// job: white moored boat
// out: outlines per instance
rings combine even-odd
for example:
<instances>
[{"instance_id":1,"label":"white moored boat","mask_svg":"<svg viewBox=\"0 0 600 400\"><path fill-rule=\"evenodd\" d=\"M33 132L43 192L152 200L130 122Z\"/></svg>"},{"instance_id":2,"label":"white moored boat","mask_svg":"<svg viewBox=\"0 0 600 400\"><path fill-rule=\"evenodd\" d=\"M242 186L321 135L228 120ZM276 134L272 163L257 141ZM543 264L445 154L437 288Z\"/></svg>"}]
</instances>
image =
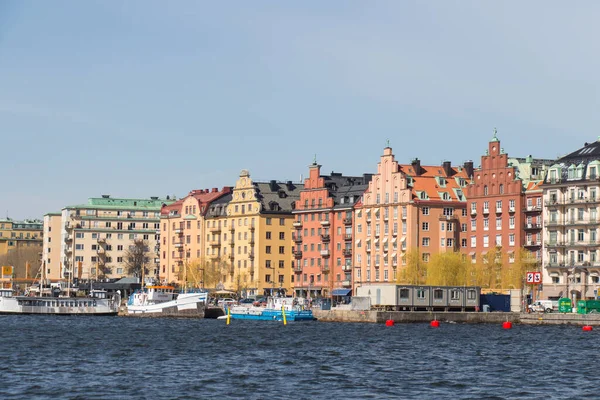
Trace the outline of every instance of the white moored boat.
<instances>
[{"instance_id":1,"label":"white moored boat","mask_svg":"<svg viewBox=\"0 0 600 400\"><path fill-rule=\"evenodd\" d=\"M176 292L174 287L170 286L147 286L142 291L137 291L130 296L127 303L127 314L131 316L172 317L189 317L204 318L205 309L208 296L207 292L199 289L191 290L181 293Z\"/></svg>"},{"instance_id":2,"label":"white moored boat","mask_svg":"<svg viewBox=\"0 0 600 400\"><path fill-rule=\"evenodd\" d=\"M34 314L57 315L117 315L121 296L117 293L109 297L105 291L92 291L89 297L31 296L13 296L13 289L0 289L0 314Z\"/></svg>"}]
</instances>

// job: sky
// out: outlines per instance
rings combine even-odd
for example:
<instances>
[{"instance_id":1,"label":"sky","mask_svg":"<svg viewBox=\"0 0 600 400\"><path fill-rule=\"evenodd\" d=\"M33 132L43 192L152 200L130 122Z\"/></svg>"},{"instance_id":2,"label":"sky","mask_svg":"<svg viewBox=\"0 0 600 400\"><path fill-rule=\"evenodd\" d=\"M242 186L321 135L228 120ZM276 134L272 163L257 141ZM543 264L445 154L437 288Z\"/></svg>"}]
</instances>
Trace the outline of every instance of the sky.
<instances>
[{"instance_id":1,"label":"sky","mask_svg":"<svg viewBox=\"0 0 600 400\"><path fill-rule=\"evenodd\" d=\"M417 156L424 165L438 165L446 159L457 165L472 159L477 167L495 128L508 156L559 157L597 139L600 134L600 24L600 1L370 1L204 1L0 0L0 149L1 155L0 216L16 219L36 218L102 194L131 198L183 196L193 189L233 186L242 169L248 169L255 180L301 180L316 155L323 173L342 172L351 176L374 172L388 139L398 162L407 163Z\"/></svg>"}]
</instances>

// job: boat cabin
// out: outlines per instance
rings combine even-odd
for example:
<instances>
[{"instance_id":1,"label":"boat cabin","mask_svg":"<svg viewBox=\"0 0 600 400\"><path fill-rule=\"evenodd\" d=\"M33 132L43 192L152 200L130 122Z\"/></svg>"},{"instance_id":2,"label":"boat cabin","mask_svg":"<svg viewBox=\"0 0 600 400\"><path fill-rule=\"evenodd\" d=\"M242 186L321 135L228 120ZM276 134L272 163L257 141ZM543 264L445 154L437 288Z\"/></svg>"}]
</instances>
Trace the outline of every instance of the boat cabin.
<instances>
[{"instance_id":1,"label":"boat cabin","mask_svg":"<svg viewBox=\"0 0 600 400\"><path fill-rule=\"evenodd\" d=\"M7 289L3 288L1 289L0 290L0 297L13 297L13 290L11 289Z\"/></svg>"}]
</instances>

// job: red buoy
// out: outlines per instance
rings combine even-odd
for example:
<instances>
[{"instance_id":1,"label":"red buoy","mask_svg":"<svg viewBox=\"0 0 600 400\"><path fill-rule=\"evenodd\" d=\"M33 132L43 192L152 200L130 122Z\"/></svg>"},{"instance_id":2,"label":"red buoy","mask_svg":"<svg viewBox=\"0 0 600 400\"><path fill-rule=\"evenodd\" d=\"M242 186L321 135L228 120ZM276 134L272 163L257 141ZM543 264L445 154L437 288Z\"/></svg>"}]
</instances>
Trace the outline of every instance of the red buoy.
<instances>
[{"instance_id":1,"label":"red buoy","mask_svg":"<svg viewBox=\"0 0 600 400\"><path fill-rule=\"evenodd\" d=\"M392 319L388 319L387 321L386 319L385 326L388 327L394 326L394 321Z\"/></svg>"},{"instance_id":2,"label":"red buoy","mask_svg":"<svg viewBox=\"0 0 600 400\"><path fill-rule=\"evenodd\" d=\"M586 325L582 327L582 330L585 331L592 331L593 329L593 327L589 325Z\"/></svg>"},{"instance_id":3,"label":"red buoy","mask_svg":"<svg viewBox=\"0 0 600 400\"><path fill-rule=\"evenodd\" d=\"M441 323L437 320L433 320L432 322L431 320L430 326L434 328L439 328L440 324Z\"/></svg>"},{"instance_id":4,"label":"red buoy","mask_svg":"<svg viewBox=\"0 0 600 400\"><path fill-rule=\"evenodd\" d=\"M503 329L512 329L512 322L508 321L504 321L502 325Z\"/></svg>"}]
</instances>

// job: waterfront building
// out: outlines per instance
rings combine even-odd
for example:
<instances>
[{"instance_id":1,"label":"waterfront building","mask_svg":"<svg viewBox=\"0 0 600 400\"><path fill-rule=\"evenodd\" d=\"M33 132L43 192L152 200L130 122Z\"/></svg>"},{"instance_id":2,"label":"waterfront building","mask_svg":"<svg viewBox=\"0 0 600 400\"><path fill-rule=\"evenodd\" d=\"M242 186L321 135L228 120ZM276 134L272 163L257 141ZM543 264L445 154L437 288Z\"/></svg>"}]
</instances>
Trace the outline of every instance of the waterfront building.
<instances>
[{"instance_id":1,"label":"waterfront building","mask_svg":"<svg viewBox=\"0 0 600 400\"><path fill-rule=\"evenodd\" d=\"M524 158L510 158L503 149L494 129L494 135L488 144L488 148L482 157L480 167L472 171L471 183L466 187L465 192L469 203L468 212L470 219L468 226L468 247L470 260L475 263L478 257L485 259L486 254L493 249L501 250L502 260L494 260L506 265L514 263L520 249L524 248L532 253L537 261L541 262L542 232L542 191L540 185L543 181L547 168L553 160L534 159L530 156Z\"/></svg>"},{"instance_id":2,"label":"waterfront building","mask_svg":"<svg viewBox=\"0 0 600 400\"><path fill-rule=\"evenodd\" d=\"M350 293L352 287L354 206L367 188L372 175L367 173L362 176L347 176L333 172L329 175L320 175L321 166L314 161L309 167L309 176L304 183L304 188L300 194L300 200L293 212L295 216L294 251L294 289L297 296L327 297L333 295Z\"/></svg>"},{"instance_id":3,"label":"waterfront building","mask_svg":"<svg viewBox=\"0 0 600 400\"><path fill-rule=\"evenodd\" d=\"M0 256L6 254L10 251L16 251L22 249L34 248L40 250L42 245L43 222L39 220L28 220L18 221L10 218L0 219Z\"/></svg>"},{"instance_id":4,"label":"waterfront building","mask_svg":"<svg viewBox=\"0 0 600 400\"><path fill-rule=\"evenodd\" d=\"M600 202L600 140L586 144L581 148L557 160L550 168L543 184L544 212L543 247L544 254L543 283L543 298L551 298L568 297L574 300L596 298L600 285L600 259L598 253L600 246L598 231L600 224L599 210Z\"/></svg>"},{"instance_id":5,"label":"waterfront building","mask_svg":"<svg viewBox=\"0 0 600 400\"><path fill-rule=\"evenodd\" d=\"M170 204L164 205L160 212L160 279L164 282L176 282L181 283L187 278L184 274L188 268L188 264L197 260L203 262L210 252L206 247L208 240L204 235L206 226L205 221L208 210L211 203L231 193L231 187L224 187L221 191L217 188L192 190L183 198Z\"/></svg>"},{"instance_id":6,"label":"waterfront building","mask_svg":"<svg viewBox=\"0 0 600 400\"><path fill-rule=\"evenodd\" d=\"M253 295L290 294L294 277L292 273L293 261L292 235L294 218L292 213L297 206L304 184L290 181L280 182L273 180L265 182L252 181L248 170L242 170L233 190L232 198L227 205L226 219L218 209L221 206L216 206L219 217L212 220L208 219L211 240L222 243L218 246L228 262L228 271L223 277L223 283L226 288L247 296Z\"/></svg>"},{"instance_id":7,"label":"waterfront building","mask_svg":"<svg viewBox=\"0 0 600 400\"><path fill-rule=\"evenodd\" d=\"M144 199L112 198L108 194L97 198L89 198L87 204L68 206L62 209L60 219L57 214L47 214L44 219L44 246L43 257L48 276L52 279L71 279L75 278L88 279L117 278L128 276L125 258L128 250L136 240L143 240L147 245L147 267L154 276L158 274L158 258L155 250L158 243L160 209L165 204L169 204L172 200L155 197ZM56 252L58 232L60 232L60 251Z\"/></svg>"},{"instance_id":8,"label":"waterfront building","mask_svg":"<svg viewBox=\"0 0 600 400\"><path fill-rule=\"evenodd\" d=\"M466 248L466 199L463 191L467 185L469 176L472 171L472 164L468 163L463 167L453 167L449 161L445 161L442 166L423 166L418 158L406 165L398 164L390 147L385 147L376 171L361 200L355 207L355 270L354 281L355 287L368 283L395 282L398 278L398 267L407 265L407 251L416 251L423 262L429 262L431 256L439 252L456 251Z\"/></svg>"}]
</instances>

